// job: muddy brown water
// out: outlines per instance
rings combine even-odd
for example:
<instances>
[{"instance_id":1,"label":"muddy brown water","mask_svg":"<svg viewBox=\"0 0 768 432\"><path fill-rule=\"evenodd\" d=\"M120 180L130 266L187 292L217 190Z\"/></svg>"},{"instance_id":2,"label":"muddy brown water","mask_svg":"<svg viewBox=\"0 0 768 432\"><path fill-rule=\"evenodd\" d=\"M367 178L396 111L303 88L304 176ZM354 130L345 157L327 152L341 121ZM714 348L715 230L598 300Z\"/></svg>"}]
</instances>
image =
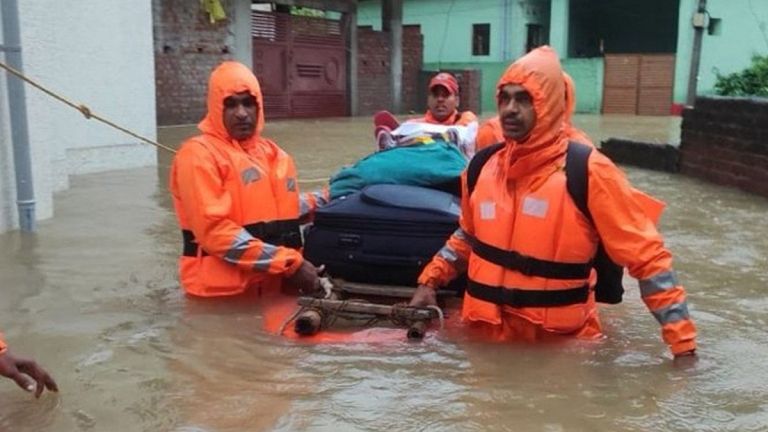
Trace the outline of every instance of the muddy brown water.
<instances>
[{"instance_id":1,"label":"muddy brown water","mask_svg":"<svg viewBox=\"0 0 768 432\"><path fill-rule=\"evenodd\" d=\"M601 309L607 339L597 342L570 342L542 345L480 343L466 338L431 334L420 344L399 340L377 343L311 345L282 338L262 331L263 312L254 298L204 302L184 298L177 285L175 264L180 238L165 189L169 157L160 155L159 166L72 177L71 188L56 196L55 218L41 223L37 235L0 234L0 325L16 353L34 356L54 374L62 391L35 400L7 381L0 382L0 431L8 431L398 431L768 431L768 334L766 327L768 269L767 200L682 176L625 168L634 184L669 203L660 224L681 279L688 289L691 312L699 327L700 356L697 364L675 367L660 337L658 324L644 308L633 280L625 303ZM304 189L316 187L342 164L350 163L372 150L370 124L366 118L272 122L265 131L295 157ZM576 121L597 139L610 135L665 142L677 135L678 119L580 117ZM191 127L162 129L160 139L173 146L195 130Z\"/></svg>"}]
</instances>

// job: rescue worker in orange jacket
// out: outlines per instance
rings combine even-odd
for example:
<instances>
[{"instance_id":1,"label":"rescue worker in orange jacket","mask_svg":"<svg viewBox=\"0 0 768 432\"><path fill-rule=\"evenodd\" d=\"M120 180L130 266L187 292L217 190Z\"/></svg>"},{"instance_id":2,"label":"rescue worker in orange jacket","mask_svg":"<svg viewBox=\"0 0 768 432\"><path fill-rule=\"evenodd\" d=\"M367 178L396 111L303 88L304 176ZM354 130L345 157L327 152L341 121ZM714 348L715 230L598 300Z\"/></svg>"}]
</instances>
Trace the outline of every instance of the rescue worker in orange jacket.
<instances>
[{"instance_id":1,"label":"rescue worker in orange jacket","mask_svg":"<svg viewBox=\"0 0 768 432\"><path fill-rule=\"evenodd\" d=\"M462 308L462 318L500 339L539 339L553 335L573 335L584 339L602 336L594 292L596 275L590 264L600 241L613 261L625 267L639 282L642 300L662 327L662 337L675 356L693 355L696 345L696 329L689 315L684 288L678 281L672 266L672 259L653 223L633 195L631 186L617 167L599 152L592 151L588 160L588 207L594 223L581 213L567 191L563 167L569 139L565 127L564 82L557 54L550 47L540 47L514 62L501 77L497 87L497 104L506 145L490 157L481 170L474 191L468 196L466 172L462 176L463 190L460 226L421 274L411 304L417 306L435 303L435 289L445 284L467 268L469 281ZM570 274L566 280L554 270L565 267L584 267L583 277Z\"/></svg>"},{"instance_id":2,"label":"rescue worker in orange jacket","mask_svg":"<svg viewBox=\"0 0 768 432\"><path fill-rule=\"evenodd\" d=\"M504 141L503 133L499 116L496 115L481 123L478 130L475 147L477 152L485 148L500 142Z\"/></svg>"},{"instance_id":3,"label":"rescue worker in orange jacket","mask_svg":"<svg viewBox=\"0 0 768 432\"><path fill-rule=\"evenodd\" d=\"M575 85L569 74L563 71L563 76L565 88L565 101L566 105L565 120L565 132L570 140L594 146L591 140L584 131L575 127L572 123L572 117L575 111L576 102ZM499 116L497 115L480 124L478 131L476 141L476 152L494 144L504 141L504 136Z\"/></svg>"},{"instance_id":4,"label":"rescue worker in orange jacket","mask_svg":"<svg viewBox=\"0 0 768 432\"><path fill-rule=\"evenodd\" d=\"M0 375L13 380L19 387L27 391L34 391L37 399L45 389L56 392L58 391L57 385L50 375L32 359L26 359L17 357L10 353L6 344L0 334Z\"/></svg>"},{"instance_id":5,"label":"rescue worker in orange jacket","mask_svg":"<svg viewBox=\"0 0 768 432\"><path fill-rule=\"evenodd\" d=\"M319 286L318 269L303 258L300 250L303 245L298 223L309 218L316 207L326 201L325 193L300 194L294 160L272 141L261 136L264 125L264 106L259 84L252 72L242 64L229 61L221 64L211 74L208 90L207 115L198 126L202 134L186 141L174 158L170 178L170 188L177 217L183 236L183 253L179 261L180 281L187 294L204 297L236 295L252 288L277 291L285 280L287 287L308 293Z\"/></svg>"},{"instance_id":6,"label":"rescue worker in orange jacket","mask_svg":"<svg viewBox=\"0 0 768 432\"><path fill-rule=\"evenodd\" d=\"M454 76L446 72L442 72L435 75L430 81L428 87L428 94L427 101L428 109L424 116L407 120L410 122L423 122L433 124L448 125L458 125L465 126L473 122L477 121L477 116L471 111L458 112L459 100L459 86L457 81Z\"/></svg>"}]
</instances>

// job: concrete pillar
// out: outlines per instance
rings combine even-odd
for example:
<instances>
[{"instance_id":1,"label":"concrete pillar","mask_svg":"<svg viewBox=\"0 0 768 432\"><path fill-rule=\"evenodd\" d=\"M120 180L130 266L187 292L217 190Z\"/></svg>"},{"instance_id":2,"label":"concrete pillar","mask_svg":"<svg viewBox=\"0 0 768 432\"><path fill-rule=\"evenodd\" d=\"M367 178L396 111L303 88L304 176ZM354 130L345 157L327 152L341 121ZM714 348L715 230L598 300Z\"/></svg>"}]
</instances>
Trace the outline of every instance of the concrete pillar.
<instances>
[{"instance_id":1,"label":"concrete pillar","mask_svg":"<svg viewBox=\"0 0 768 432\"><path fill-rule=\"evenodd\" d=\"M511 43L510 28L512 20L513 0L503 0L500 7L501 9L499 14L500 24L500 34L501 60L506 63L512 60L511 49Z\"/></svg>"},{"instance_id":2,"label":"concrete pillar","mask_svg":"<svg viewBox=\"0 0 768 432\"><path fill-rule=\"evenodd\" d=\"M234 59L244 64L250 68L253 67L252 49L251 20L251 0L236 0L233 6L232 29L234 40L233 47L234 51L232 54Z\"/></svg>"},{"instance_id":3,"label":"concrete pillar","mask_svg":"<svg viewBox=\"0 0 768 432\"><path fill-rule=\"evenodd\" d=\"M344 24L343 28L348 29L347 40L346 42L348 51L347 64L347 87L349 115L354 116L359 115L358 72L358 40L357 35L358 31L357 18L357 12L354 10L343 15Z\"/></svg>"},{"instance_id":4,"label":"concrete pillar","mask_svg":"<svg viewBox=\"0 0 768 432\"><path fill-rule=\"evenodd\" d=\"M697 10L692 19L692 24L694 28L694 34L688 85L687 91L686 104L689 106L694 106L695 102L699 77L699 70L701 54L703 34L707 19L706 4L706 0L698 0Z\"/></svg>"},{"instance_id":5,"label":"concrete pillar","mask_svg":"<svg viewBox=\"0 0 768 432\"><path fill-rule=\"evenodd\" d=\"M569 39L568 41L569 29L570 0L552 0L551 4L550 21L550 34L549 36L550 46L558 52L560 58L568 58L568 51Z\"/></svg>"},{"instance_id":6,"label":"concrete pillar","mask_svg":"<svg viewBox=\"0 0 768 432\"><path fill-rule=\"evenodd\" d=\"M391 110L395 113L400 113L402 110L402 26L403 4L402 0L383 0L382 5L382 30L388 32L390 37L390 57L391 93L392 105Z\"/></svg>"},{"instance_id":7,"label":"concrete pillar","mask_svg":"<svg viewBox=\"0 0 768 432\"><path fill-rule=\"evenodd\" d=\"M513 1L511 7L509 23L509 36L510 40L509 51L510 61L515 60L526 53L525 50L525 45L527 32L526 25L527 24L526 9L528 2L523 0Z\"/></svg>"}]
</instances>

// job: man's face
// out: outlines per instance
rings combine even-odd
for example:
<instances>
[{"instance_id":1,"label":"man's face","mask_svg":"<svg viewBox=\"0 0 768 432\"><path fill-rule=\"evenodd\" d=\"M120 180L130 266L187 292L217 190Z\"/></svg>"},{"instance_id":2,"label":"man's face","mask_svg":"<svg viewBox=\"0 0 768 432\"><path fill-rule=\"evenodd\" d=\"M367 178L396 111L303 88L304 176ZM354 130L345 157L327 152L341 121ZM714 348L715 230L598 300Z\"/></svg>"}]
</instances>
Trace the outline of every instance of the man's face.
<instances>
[{"instance_id":1,"label":"man's face","mask_svg":"<svg viewBox=\"0 0 768 432\"><path fill-rule=\"evenodd\" d=\"M261 108L257 105L256 98L247 92L241 92L224 99L223 122L226 129L230 137L238 141L250 138L255 133L258 110Z\"/></svg>"},{"instance_id":2,"label":"man's face","mask_svg":"<svg viewBox=\"0 0 768 432\"><path fill-rule=\"evenodd\" d=\"M436 120L441 122L448 118L455 110L458 104L458 97L450 92L448 89L441 85L435 85L430 91L428 98L428 108L432 115Z\"/></svg>"},{"instance_id":3,"label":"man's face","mask_svg":"<svg viewBox=\"0 0 768 432\"><path fill-rule=\"evenodd\" d=\"M526 140L536 123L536 115L533 103L533 97L522 86L515 84L508 84L501 88L497 100L497 106L504 137L520 142Z\"/></svg>"}]
</instances>

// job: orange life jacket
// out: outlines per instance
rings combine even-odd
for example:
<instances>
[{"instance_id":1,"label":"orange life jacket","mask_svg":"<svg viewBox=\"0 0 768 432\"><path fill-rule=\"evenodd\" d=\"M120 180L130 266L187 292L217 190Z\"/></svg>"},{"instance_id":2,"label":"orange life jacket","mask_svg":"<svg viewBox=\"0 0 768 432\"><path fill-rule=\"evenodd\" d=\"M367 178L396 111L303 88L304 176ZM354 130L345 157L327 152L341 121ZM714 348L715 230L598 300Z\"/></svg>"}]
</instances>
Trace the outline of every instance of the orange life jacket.
<instances>
[{"instance_id":1,"label":"orange life jacket","mask_svg":"<svg viewBox=\"0 0 768 432\"><path fill-rule=\"evenodd\" d=\"M566 184L567 191L579 210L592 223L592 217L588 205L588 160L592 151L597 151L590 145L571 141L568 145L565 164ZM587 266L592 265L597 273L597 282L595 288L595 297L598 302L613 304L621 303L624 291L623 280L623 268L611 260L600 243L597 252L591 263L586 263ZM504 143L498 143L482 151L474 156L466 170L467 193L471 195L477 182L480 171L494 153L504 148ZM510 254L503 252L490 252L486 246L479 244L476 248L476 252L485 253L491 260L496 259L502 266L509 257L501 256ZM541 272L545 277L550 272L556 278L561 276L555 268L559 265L545 262L536 262ZM645 211L652 214L656 211L655 207Z\"/></svg>"},{"instance_id":2,"label":"orange life jacket","mask_svg":"<svg viewBox=\"0 0 768 432\"><path fill-rule=\"evenodd\" d=\"M473 212L474 234L468 272L469 281L463 309L464 319L500 324L502 307L552 332L570 333L580 330L595 307L594 293L590 290L596 279L590 263L597 250L598 237L594 229L569 196L565 186L566 178L562 169L552 172L538 185L531 185L528 181L518 182L510 192L495 186L500 162L498 154L491 157L480 173L476 187L469 198ZM548 311L553 307L558 308L554 314Z\"/></svg>"},{"instance_id":3,"label":"orange life jacket","mask_svg":"<svg viewBox=\"0 0 768 432\"><path fill-rule=\"evenodd\" d=\"M566 128L563 77L557 54L550 47L540 47L513 63L500 79L497 88L512 84L522 85L532 97L536 120L527 138L520 142L507 138L504 148L493 155L481 170L474 192L470 195L467 190L467 173L463 173L461 225L420 275L418 282L431 287L443 286L466 267L471 282L465 297L462 314L464 319L497 325L510 322L510 317L521 318L551 332L578 335L589 329L597 316L593 288L596 277L594 270L585 268L595 254L598 240L602 241L609 256L639 281L641 298L662 327L662 337L675 355L696 348L696 328L688 313L685 289L677 280L672 264L672 257L652 221L660 206L647 196L639 196L616 166L600 153L592 152L588 160L588 206L593 223L580 211L569 195L563 169L569 138ZM653 217L645 206L650 204L657 211Z\"/></svg>"}]
</instances>

